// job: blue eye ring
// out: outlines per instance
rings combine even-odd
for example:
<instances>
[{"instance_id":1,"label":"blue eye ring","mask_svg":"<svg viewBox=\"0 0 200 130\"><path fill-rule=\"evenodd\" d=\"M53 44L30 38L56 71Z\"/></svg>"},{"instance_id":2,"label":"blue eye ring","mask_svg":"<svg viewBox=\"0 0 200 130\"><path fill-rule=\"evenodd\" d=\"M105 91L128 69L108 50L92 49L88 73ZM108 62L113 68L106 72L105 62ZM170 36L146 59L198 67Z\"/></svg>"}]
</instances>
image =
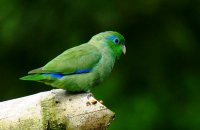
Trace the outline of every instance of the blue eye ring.
<instances>
[{"instance_id":1,"label":"blue eye ring","mask_svg":"<svg viewBox=\"0 0 200 130\"><path fill-rule=\"evenodd\" d=\"M119 44L120 40L118 38L114 38L113 41L115 44Z\"/></svg>"},{"instance_id":2,"label":"blue eye ring","mask_svg":"<svg viewBox=\"0 0 200 130\"><path fill-rule=\"evenodd\" d=\"M106 38L108 39L107 40L111 41L115 44L119 44L120 43L120 39L116 36L110 36Z\"/></svg>"}]
</instances>

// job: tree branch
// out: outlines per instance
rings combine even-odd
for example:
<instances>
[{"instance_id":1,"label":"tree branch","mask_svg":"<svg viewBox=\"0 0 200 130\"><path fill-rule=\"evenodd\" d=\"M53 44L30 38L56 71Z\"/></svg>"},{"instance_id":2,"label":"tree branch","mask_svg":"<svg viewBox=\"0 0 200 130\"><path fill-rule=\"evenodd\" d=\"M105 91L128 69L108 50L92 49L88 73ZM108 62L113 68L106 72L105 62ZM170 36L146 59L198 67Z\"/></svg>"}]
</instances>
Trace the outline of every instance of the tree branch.
<instances>
[{"instance_id":1,"label":"tree branch","mask_svg":"<svg viewBox=\"0 0 200 130\"><path fill-rule=\"evenodd\" d=\"M55 130L75 130L80 129L78 130L99 129L106 129L109 125L110 121L114 119L114 113L108 109L103 105L95 99L91 93L73 94L68 94L65 90L59 89L54 89L54 90L43 92L25 97L20 98L2 102L0 102L0 129L7 130Z\"/></svg>"}]
</instances>

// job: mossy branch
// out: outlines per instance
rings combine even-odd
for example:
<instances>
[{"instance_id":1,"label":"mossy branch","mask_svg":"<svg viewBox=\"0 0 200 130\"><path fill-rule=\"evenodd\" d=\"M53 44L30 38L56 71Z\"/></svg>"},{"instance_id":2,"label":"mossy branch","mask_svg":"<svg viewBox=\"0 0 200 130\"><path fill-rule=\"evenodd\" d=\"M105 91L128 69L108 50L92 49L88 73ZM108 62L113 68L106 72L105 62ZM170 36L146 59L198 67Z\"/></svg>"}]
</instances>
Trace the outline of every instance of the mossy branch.
<instances>
[{"instance_id":1,"label":"mossy branch","mask_svg":"<svg viewBox=\"0 0 200 130\"><path fill-rule=\"evenodd\" d=\"M25 97L20 98L2 102L0 104L0 129L3 130L67 130L75 130L102 129L106 129L111 121L114 117L114 113L108 109L103 105L95 99L91 93L73 94L68 94L65 90L59 89L54 89L54 90L43 92Z\"/></svg>"}]
</instances>

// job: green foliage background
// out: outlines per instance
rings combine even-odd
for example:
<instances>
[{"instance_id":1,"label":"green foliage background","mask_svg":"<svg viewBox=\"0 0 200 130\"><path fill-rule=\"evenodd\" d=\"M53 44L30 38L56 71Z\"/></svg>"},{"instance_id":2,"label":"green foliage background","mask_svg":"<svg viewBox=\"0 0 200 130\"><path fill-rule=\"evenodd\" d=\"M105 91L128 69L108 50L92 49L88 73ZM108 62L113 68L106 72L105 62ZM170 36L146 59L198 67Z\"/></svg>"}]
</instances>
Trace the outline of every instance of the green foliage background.
<instances>
[{"instance_id":1,"label":"green foliage background","mask_svg":"<svg viewBox=\"0 0 200 130\"><path fill-rule=\"evenodd\" d=\"M39 83L20 81L19 77L24 76L30 70L41 66L68 48L78 45L89 40L91 36L97 33L108 30L116 30L123 34L126 38L127 54L118 61L110 77L104 83L92 90L97 99L103 99L105 105L116 113L116 119L111 123L110 130L170 130L195 130L200 129L200 64L199 46L200 38L200 0L194 0L109 0L94 1L84 0L61 0L57 1L49 0L0 0L0 83L0 99L1 101L28 95L52 89L51 87Z\"/></svg>"}]
</instances>

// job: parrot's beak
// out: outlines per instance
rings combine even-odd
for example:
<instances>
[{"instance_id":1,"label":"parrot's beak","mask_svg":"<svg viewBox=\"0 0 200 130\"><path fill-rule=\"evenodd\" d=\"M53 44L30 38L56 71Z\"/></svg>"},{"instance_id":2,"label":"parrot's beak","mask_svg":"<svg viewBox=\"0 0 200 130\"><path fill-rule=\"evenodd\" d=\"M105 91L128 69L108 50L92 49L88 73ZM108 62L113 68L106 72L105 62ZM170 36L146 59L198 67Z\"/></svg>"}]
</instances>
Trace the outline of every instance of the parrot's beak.
<instances>
[{"instance_id":1,"label":"parrot's beak","mask_svg":"<svg viewBox=\"0 0 200 130\"><path fill-rule=\"evenodd\" d=\"M124 55L126 54L126 47L124 43L122 46L122 50Z\"/></svg>"}]
</instances>

